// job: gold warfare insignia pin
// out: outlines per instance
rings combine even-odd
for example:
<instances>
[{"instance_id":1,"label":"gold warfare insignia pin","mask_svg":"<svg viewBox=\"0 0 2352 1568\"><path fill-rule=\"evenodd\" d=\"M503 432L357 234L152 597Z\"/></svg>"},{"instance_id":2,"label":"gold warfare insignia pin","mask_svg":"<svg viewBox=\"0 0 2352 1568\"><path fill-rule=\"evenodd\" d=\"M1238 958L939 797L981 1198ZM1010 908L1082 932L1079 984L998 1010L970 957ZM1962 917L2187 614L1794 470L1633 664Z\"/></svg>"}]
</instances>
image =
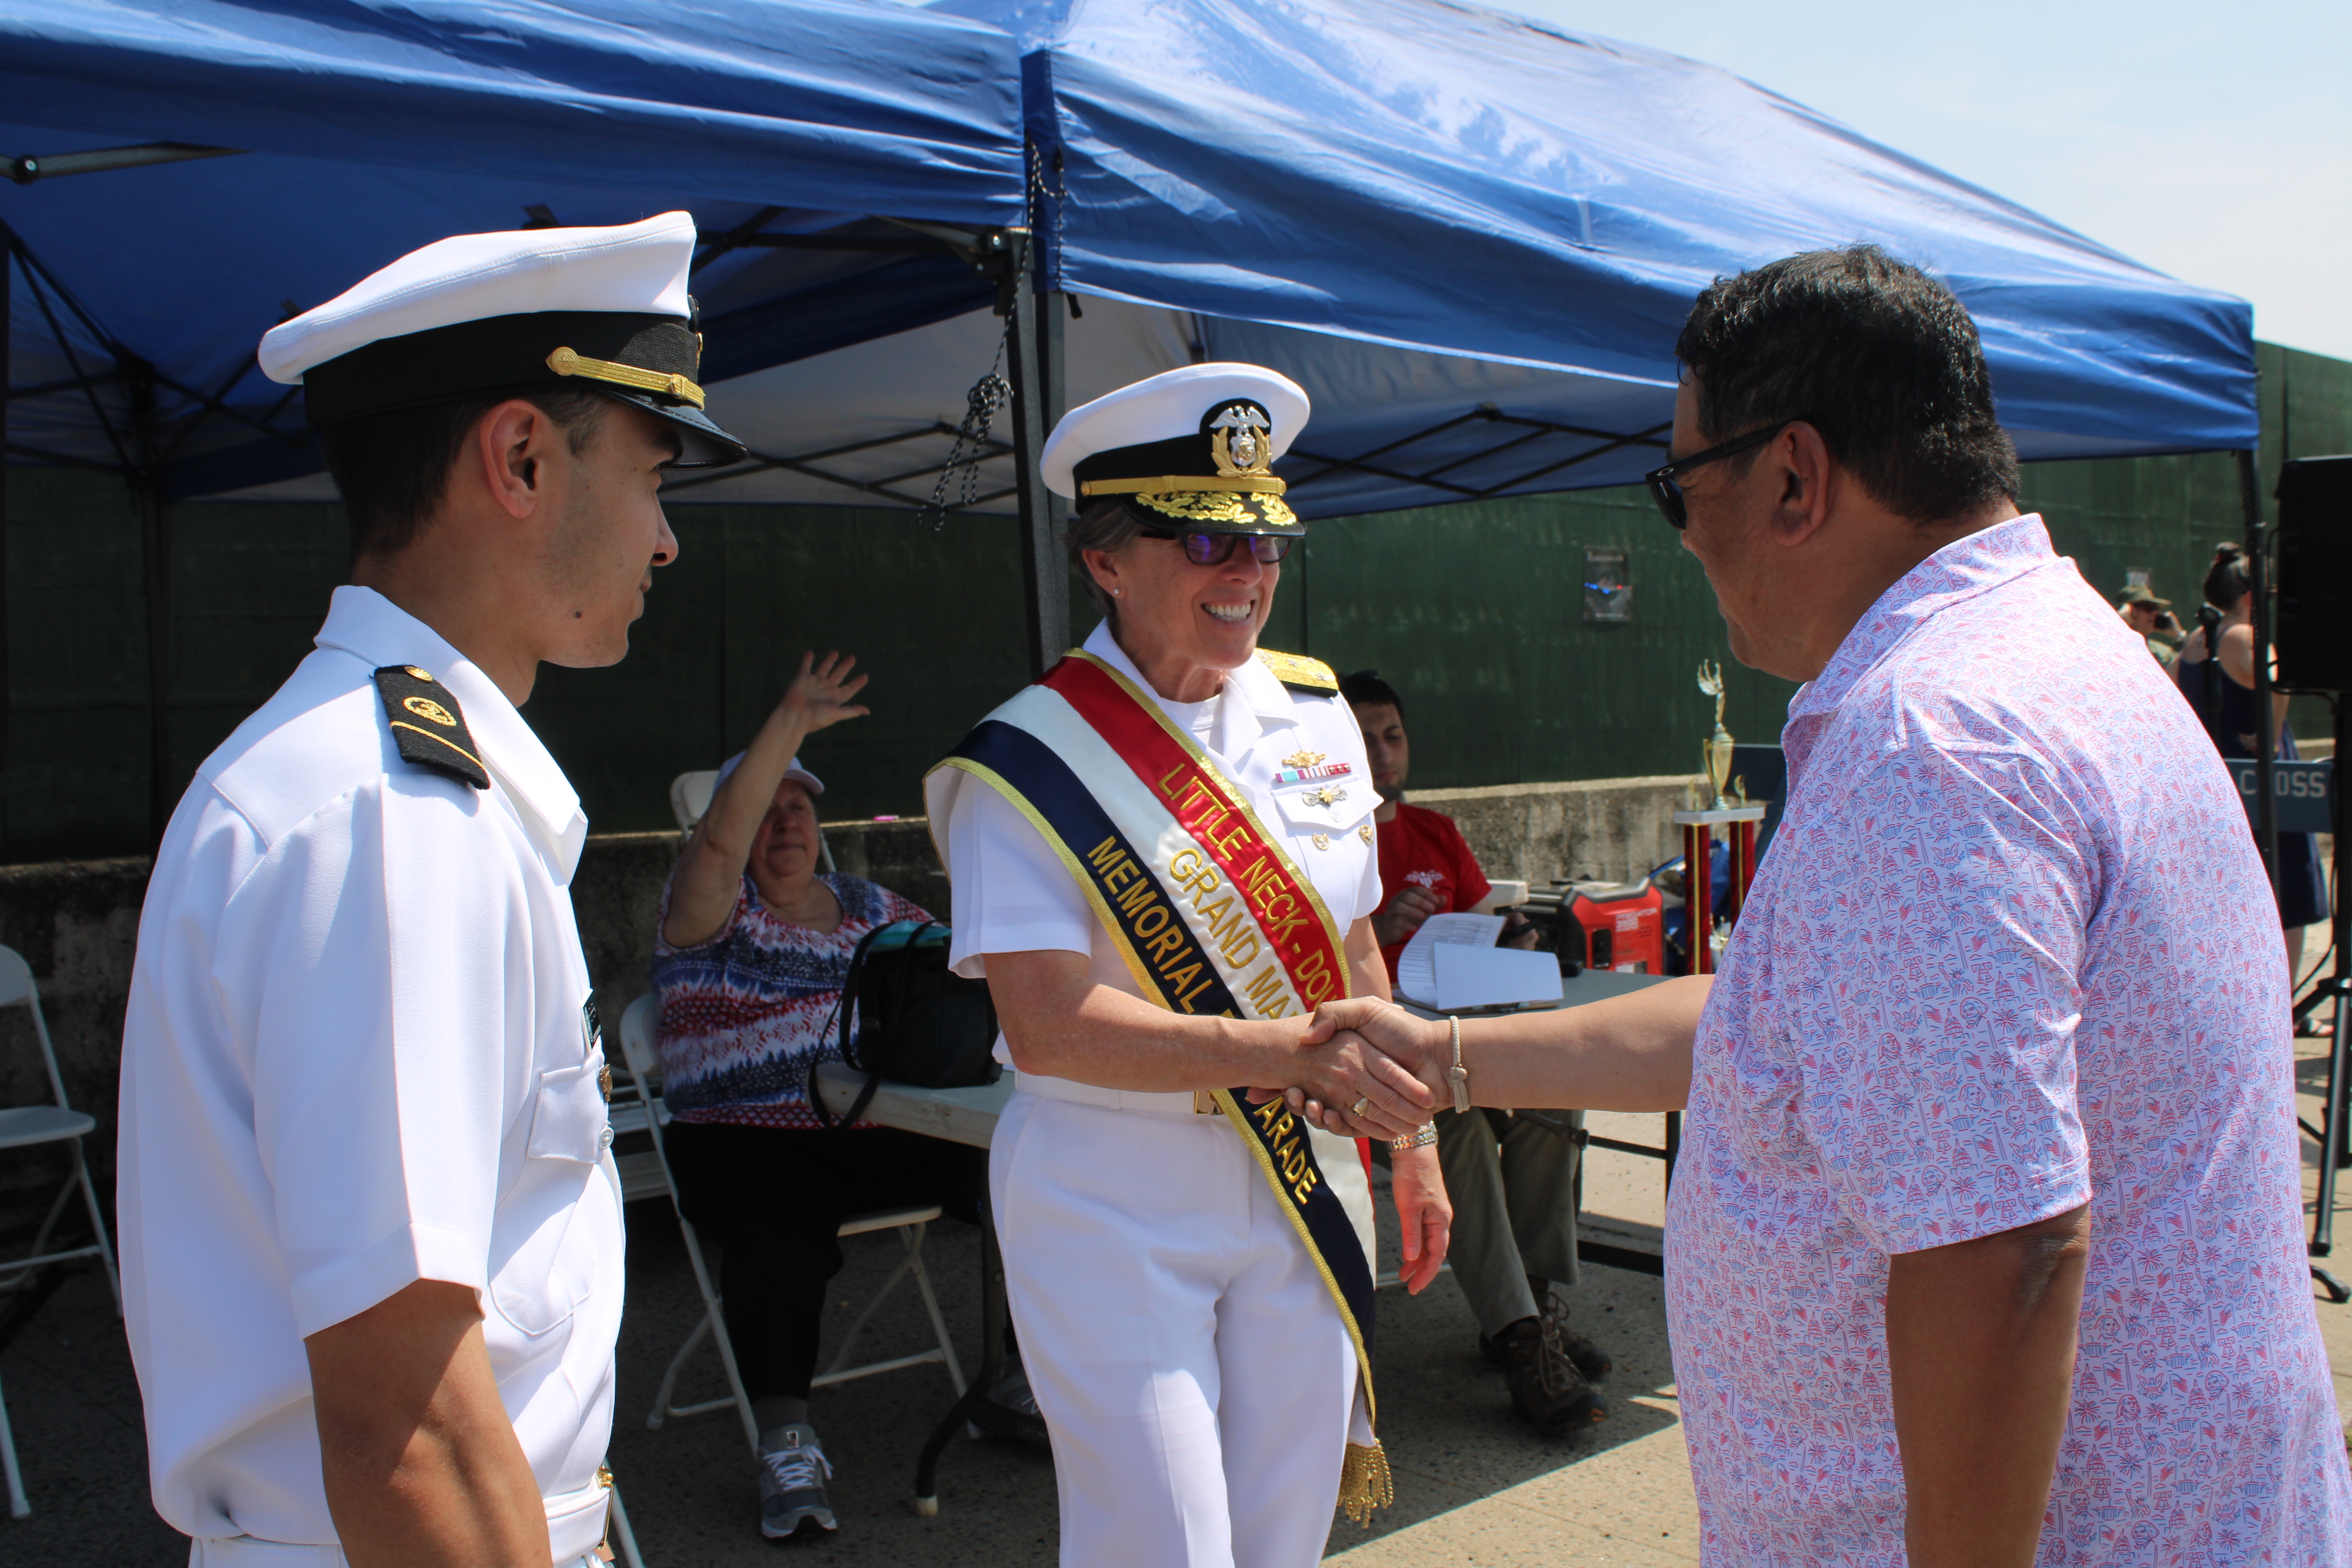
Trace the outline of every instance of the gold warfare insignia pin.
<instances>
[{"instance_id":1,"label":"gold warfare insignia pin","mask_svg":"<svg viewBox=\"0 0 2352 1568\"><path fill-rule=\"evenodd\" d=\"M409 712L444 728L456 728L457 721L448 710L431 699L414 695L403 699L402 707Z\"/></svg>"},{"instance_id":2,"label":"gold warfare insignia pin","mask_svg":"<svg viewBox=\"0 0 2352 1568\"><path fill-rule=\"evenodd\" d=\"M1301 750L1285 757L1282 761L1285 767L1297 769L1311 767L1326 760L1327 753L1310 750Z\"/></svg>"}]
</instances>

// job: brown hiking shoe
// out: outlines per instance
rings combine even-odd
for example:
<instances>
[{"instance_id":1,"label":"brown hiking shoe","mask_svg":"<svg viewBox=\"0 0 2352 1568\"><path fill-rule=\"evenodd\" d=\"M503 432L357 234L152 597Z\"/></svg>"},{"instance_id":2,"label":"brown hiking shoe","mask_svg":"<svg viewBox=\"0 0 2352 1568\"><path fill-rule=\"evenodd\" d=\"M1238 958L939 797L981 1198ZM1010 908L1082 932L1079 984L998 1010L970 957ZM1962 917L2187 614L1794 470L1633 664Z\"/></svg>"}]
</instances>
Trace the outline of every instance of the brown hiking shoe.
<instances>
[{"instance_id":1,"label":"brown hiking shoe","mask_svg":"<svg viewBox=\"0 0 2352 1568\"><path fill-rule=\"evenodd\" d=\"M1560 1319L1527 1319L1507 1327L1496 1341L1504 1352L1507 1381L1516 1411L1547 1437L1567 1435L1604 1419L1609 1413L1604 1399L1592 1389L1568 1352L1560 1330Z\"/></svg>"},{"instance_id":2,"label":"brown hiking shoe","mask_svg":"<svg viewBox=\"0 0 2352 1568\"><path fill-rule=\"evenodd\" d=\"M1607 1378L1614 1368L1610 1353L1569 1327L1569 1305L1555 1292L1544 1289L1536 1292L1541 1323L1555 1326L1567 1354L1588 1382L1596 1383ZM1503 1341L1481 1333L1478 1337L1479 1354L1490 1363L1498 1367L1507 1365L1507 1355Z\"/></svg>"}]
</instances>

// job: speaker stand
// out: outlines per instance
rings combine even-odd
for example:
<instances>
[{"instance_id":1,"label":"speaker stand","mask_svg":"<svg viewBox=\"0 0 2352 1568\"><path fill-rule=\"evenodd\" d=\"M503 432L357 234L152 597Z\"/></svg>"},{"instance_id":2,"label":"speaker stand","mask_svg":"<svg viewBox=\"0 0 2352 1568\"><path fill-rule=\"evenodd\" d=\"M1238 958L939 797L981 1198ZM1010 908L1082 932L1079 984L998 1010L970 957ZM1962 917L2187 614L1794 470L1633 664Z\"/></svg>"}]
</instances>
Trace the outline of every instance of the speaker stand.
<instances>
[{"instance_id":1,"label":"speaker stand","mask_svg":"<svg viewBox=\"0 0 2352 1568\"><path fill-rule=\"evenodd\" d=\"M2333 826L2330 900L2333 971L2315 990L2314 1001L2324 995L2333 1003L2334 1027L2320 1126L2315 1130L2298 1117L2298 1126L2320 1144L2315 1211L2308 1252L2314 1259L2331 1256L2336 1173L2347 1160L2346 1097L2347 1037L2352 1037L2352 953L2347 953L2347 915L2342 896L2345 865L2343 763L2346 725L2341 697L2331 695L2330 701L2337 759L2330 778L2329 805ZM2315 1261L2310 1271L2334 1304L2352 1303L2352 1290Z\"/></svg>"}]
</instances>

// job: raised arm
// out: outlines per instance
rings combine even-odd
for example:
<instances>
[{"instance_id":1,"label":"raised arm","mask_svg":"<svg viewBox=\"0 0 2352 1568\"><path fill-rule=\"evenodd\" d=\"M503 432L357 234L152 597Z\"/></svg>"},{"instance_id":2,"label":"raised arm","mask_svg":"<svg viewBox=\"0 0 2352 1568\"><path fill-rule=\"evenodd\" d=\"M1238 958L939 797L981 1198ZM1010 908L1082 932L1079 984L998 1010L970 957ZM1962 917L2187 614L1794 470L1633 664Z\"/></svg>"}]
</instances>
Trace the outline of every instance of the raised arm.
<instances>
[{"instance_id":1,"label":"raised arm","mask_svg":"<svg viewBox=\"0 0 2352 1568\"><path fill-rule=\"evenodd\" d=\"M867 684L867 676L852 677L856 658L829 652L821 665L807 652L793 681L746 750L741 763L720 783L683 853L673 883L663 938L674 947L692 946L714 937L734 908L754 837L794 755L807 736L846 719L865 716L869 710L850 700Z\"/></svg>"}]
</instances>

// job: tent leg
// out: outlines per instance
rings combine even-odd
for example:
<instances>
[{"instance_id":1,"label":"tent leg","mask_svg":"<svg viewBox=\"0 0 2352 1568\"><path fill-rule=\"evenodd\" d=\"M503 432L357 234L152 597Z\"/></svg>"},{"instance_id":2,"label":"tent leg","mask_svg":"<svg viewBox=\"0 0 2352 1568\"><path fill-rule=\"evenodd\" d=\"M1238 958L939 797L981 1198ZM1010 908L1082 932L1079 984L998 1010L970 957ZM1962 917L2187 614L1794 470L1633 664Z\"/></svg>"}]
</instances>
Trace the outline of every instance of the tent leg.
<instances>
[{"instance_id":1,"label":"tent leg","mask_svg":"<svg viewBox=\"0 0 2352 1568\"><path fill-rule=\"evenodd\" d=\"M1040 356L1042 333L1035 325L1041 304L1049 303L1030 283L1031 253L1024 232L1007 260L1017 270L1013 286L1006 291L1013 395L1013 440L1022 530L1023 576L1030 660L1034 674L1042 675L1070 644L1067 573L1061 540L1063 504L1044 484L1040 461L1050 416L1046 409L1054 391Z\"/></svg>"},{"instance_id":2,"label":"tent leg","mask_svg":"<svg viewBox=\"0 0 2352 1568\"><path fill-rule=\"evenodd\" d=\"M140 475L132 479L133 500L140 517L143 546L149 677L150 730L149 810L151 847L161 843L172 806L169 712L170 540L168 514L159 489L151 476Z\"/></svg>"},{"instance_id":3,"label":"tent leg","mask_svg":"<svg viewBox=\"0 0 2352 1568\"><path fill-rule=\"evenodd\" d=\"M7 487L6 445L11 351L10 324L15 246L14 231L0 222L0 771L5 771L8 754L10 693L8 588L6 538Z\"/></svg>"}]
</instances>

